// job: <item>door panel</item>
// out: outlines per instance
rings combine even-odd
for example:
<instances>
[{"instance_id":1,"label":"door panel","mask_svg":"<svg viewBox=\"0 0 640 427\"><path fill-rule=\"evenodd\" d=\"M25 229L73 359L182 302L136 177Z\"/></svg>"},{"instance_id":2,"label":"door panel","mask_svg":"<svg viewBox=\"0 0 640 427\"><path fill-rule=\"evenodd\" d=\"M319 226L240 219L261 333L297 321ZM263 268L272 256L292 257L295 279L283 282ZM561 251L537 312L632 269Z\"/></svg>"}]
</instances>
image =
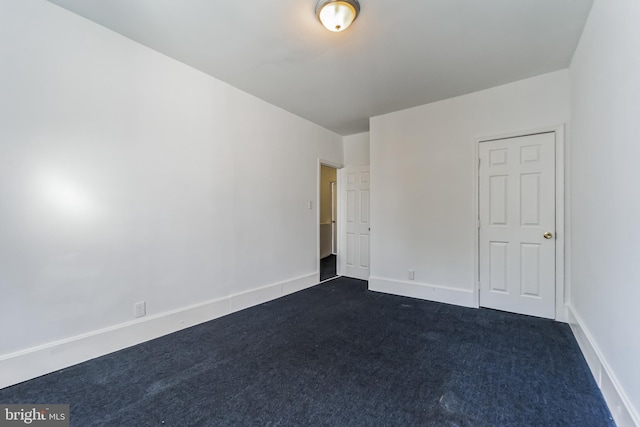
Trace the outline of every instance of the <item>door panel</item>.
<instances>
[{"instance_id":1,"label":"door panel","mask_svg":"<svg viewBox=\"0 0 640 427\"><path fill-rule=\"evenodd\" d=\"M369 235L360 234L360 248L359 267L363 269L369 269Z\"/></svg>"},{"instance_id":2,"label":"door panel","mask_svg":"<svg viewBox=\"0 0 640 427\"><path fill-rule=\"evenodd\" d=\"M506 225L507 213L507 196L508 176L490 176L490 210L489 215L491 220L491 224L494 226Z\"/></svg>"},{"instance_id":3,"label":"door panel","mask_svg":"<svg viewBox=\"0 0 640 427\"><path fill-rule=\"evenodd\" d=\"M369 247L370 207L369 166L363 166L343 170L346 184L344 192L345 208L345 230L346 254L344 275L365 280L369 278Z\"/></svg>"},{"instance_id":4,"label":"door panel","mask_svg":"<svg viewBox=\"0 0 640 427\"><path fill-rule=\"evenodd\" d=\"M353 190L348 190L346 199L347 201L347 222L352 224L355 220L356 196L356 192Z\"/></svg>"},{"instance_id":5,"label":"door panel","mask_svg":"<svg viewBox=\"0 0 640 427\"><path fill-rule=\"evenodd\" d=\"M489 272L490 282L490 290L494 292L507 292L507 256L508 242L500 242L492 241L490 244L490 268Z\"/></svg>"},{"instance_id":6,"label":"door panel","mask_svg":"<svg viewBox=\"0 0 640 427\"><path fill-rule=\"evenodd\" d=\"M480 306L548 318L555 318L555 132L480 143L479 194L480 232L479 242L480 264ZM544 239L545 231L554 234L551 239Z\"/></svg>"},{"instance_id":7,"label":"door panel","mask_svg":"<svg viewBox=\"0 0 640 427\"><path fill-rule=\"evenodd\" d=\"M521 226L540 226L540 218L539 203L541 195L540 192L540 176L539 172L534 174L523 174L521 177L520 193L521 209Z\"/></svg>"},{"instance_id":8,"label":"door panel","mask_svg":"<svg viewBox=\"0 0 640 427\"><path fill-rule=\"evenodd\" d=\"M369 225L369 208L370 204L369 195L369 190L360 190L360 223Z\"/></svg>"},{"instance_id":9,"label":"door panel","mask_svg":"<svg viewBox=\"0 0 640 427\"><path fill-rule=\"evenodd\" d=\"M520 248L521 260L520 264L521 266L521 295L524 296L540 297L540 255L541 245L537 244L522 243Z\"/></svg>"},{"instance_id":10,"label":"door panel","mask_svg":"<svg viewBox=\"0 0 640 427\"><path fill-rule=\"evenodd\" d=\"M354 265L355 263L355 234L353 233L347 233L346 243L347 249L347 255L346 264L349 265Z\"/></svg>"}]
</instances>

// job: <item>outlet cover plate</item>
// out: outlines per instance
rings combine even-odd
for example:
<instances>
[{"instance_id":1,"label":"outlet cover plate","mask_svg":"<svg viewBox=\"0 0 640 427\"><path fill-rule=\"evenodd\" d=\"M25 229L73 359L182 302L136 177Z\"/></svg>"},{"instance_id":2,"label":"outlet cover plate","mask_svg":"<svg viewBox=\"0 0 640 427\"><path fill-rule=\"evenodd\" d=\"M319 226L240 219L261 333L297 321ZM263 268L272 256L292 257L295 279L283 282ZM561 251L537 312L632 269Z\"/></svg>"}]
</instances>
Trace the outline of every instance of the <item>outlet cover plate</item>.
<instances>
[{"instance_id":1,"label":"outlet cover plate","mask_svg":"<svg viewBox=\"0 0 640 427\"><path fill-rule=\"evenodd\" d=\"M143 301L134 304L134 315L136 318L145 316L146 314L146 303L147 302Z\"/></svg>"}]
</instances>

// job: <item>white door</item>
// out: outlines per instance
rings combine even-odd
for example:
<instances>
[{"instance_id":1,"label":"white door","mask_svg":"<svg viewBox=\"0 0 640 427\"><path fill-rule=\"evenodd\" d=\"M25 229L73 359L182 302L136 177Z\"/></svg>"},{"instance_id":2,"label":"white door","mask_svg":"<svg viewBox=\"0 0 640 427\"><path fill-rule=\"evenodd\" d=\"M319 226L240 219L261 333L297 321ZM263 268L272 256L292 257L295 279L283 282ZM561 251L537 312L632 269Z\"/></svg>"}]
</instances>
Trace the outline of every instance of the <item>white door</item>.
<instances>
[{"instance_id":1,"label":"white door","mask_svg":"<svg viewBox=\"0 0 640 427\"><path fill-rule=\"evenodd\" d=\"M479 207L480 221L479 244L480 266L480 306L547 318L555 318L555 132L483 142L479 143Z\"/></svg>"},{"instance_id":2,"label":"white door","mask_svg":"<svg viewBox=\"0 0 640 427\"><path fill-rule=\"evenodd\" d=\"M343 196L345 213L343 222L345 231L344 240L345 244L344 257L344 275L358 279L369 280L369 236L370 230L369 213L370 179L369 165L344 169L344 187Z\"/></svg>"}]
</instances>

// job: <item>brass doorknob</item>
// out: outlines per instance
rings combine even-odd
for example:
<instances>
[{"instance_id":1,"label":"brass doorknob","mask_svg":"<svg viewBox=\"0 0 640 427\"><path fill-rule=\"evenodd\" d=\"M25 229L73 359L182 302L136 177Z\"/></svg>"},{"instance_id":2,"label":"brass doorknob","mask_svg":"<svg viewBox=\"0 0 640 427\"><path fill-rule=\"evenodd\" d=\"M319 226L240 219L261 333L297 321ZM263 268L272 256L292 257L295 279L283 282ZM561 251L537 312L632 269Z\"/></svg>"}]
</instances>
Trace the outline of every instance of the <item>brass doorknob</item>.
<instances>
[{"instance_id":1,"label":"brass doorknob","mask_svg":"<svg viewBox=\"0 0 640 427\"><path fill-rule=\"evenodd\" d=\"M543 235L544 238L547 239L551 239L553 236L554 235L550 232L545 232Z\"/></svg>"}]
</instances>

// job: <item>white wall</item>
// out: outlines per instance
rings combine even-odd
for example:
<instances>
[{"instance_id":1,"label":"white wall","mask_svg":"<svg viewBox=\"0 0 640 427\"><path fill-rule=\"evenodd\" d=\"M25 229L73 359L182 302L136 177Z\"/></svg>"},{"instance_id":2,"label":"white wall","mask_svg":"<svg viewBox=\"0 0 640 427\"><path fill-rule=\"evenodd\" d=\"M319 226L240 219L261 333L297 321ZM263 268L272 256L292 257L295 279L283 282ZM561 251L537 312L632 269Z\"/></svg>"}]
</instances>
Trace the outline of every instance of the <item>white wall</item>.
<instances>
[{"instance_id":1,"label":"white wall","mask_svg":"<svg viewBox=\"0 0 640 427\"><path fill-rule=\"evenodd\" d=\"M306 277L309 284L317 280L317 211L308 209L308 202L317 198L317 158L343 163L343 150L341 137L42 0L0 1L0 203L0 320L3 325L0 342L0 363L16 357L33 347L124 324L133 319L133 302L147 300L147 318L270 285ZM277 296L280 291L263 291L263 299ZM0 377L0 386L13 380Z\"/></svg>"},{"instance_id":2,"label":"white wall","mask_svg":"<svg viewBox=\"0 0 640 427\"><path fill-rule=\"evenodd\" d=\"M369 140L370 136L369 132L360 133L343 137L344 151L344 161L345 167L349 167L369 165L370 163L370 145Z\"/></svg>"},{"instance_id":3,"label":"white wall","mask_svg":"<svg viewBox=\"0 0 640 427\"><path fill-rule=\"evenodd\" d=\"M475 93L372 118L370 124L371 185L374 190L371 195L371 289L384 291L471 306L477 305L474 272L476 261L474 254L475 219L474 214L474 176L477 172L474 150L476 138L528 130L567 122L569 117L569 89L568 72L564 70ZM407 269L415 269L415 281L407 281Z\"/></svg>"},{"instance_id":4,"label":"white wall","mask_svg":"<svg viewBox=\"0 0 640 427\"><path fill-rule=\"evenodd\" d=\"M593 350L591 366L603 365L594 371L619 425L629 425L631 416L618 411L619 404L610 401L614 387L635 417L635 422L640 426L640 310L640 271L638 263L640 251L640 177L640 57L640 3L636 0L596 0L581 40L570 67L571 83L572 141L571 161L572 169L572 261L571 308L576 316L582 342Z\"/></svg>"}]
</instances>

